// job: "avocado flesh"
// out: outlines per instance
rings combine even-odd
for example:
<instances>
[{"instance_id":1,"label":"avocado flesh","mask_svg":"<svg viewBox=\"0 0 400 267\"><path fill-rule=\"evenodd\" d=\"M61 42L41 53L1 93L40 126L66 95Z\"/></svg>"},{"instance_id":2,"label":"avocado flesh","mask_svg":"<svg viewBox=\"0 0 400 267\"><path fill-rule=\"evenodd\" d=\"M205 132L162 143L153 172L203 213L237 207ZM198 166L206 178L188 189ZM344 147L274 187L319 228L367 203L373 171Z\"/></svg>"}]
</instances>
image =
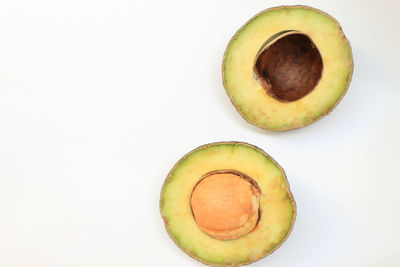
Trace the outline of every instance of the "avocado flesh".
<instances>
[{"instance_id":1,"label":"avocado flesh","mask_svg":"<svg viewBox=\"0 0 400 267\"><path fill-rule=\"evenodd\" d=\"M274 160L261 150L248 144L232 142L223 142L203 146L189 153L175 165L167 177L162 190L160 202L160 209L168 232L177 245L189 255L207 264L218 266L235 266L249 263L259 259L271 253L286 239L293 225L296 212L295 203L290 191L284 172ZM249 176L256 182L261 192L259 196L260 210L260 218L255 228L249 233L236 239L228 240L220 240L212 237L202 231L196 223L191 208L190 201L192 192L203 175L217 170L236 170Z\"/></svg>"},{"instance_id":2,"label":"avocado flesh","mask_svg":"<svg viewBox=\"0 0 400 267\"><path fill-rule=\"evenodd\" d=\"M305 126L328 114L337 104L345 93L350 82L353 69L353 63L350 45L337 22L327 14L313 8L302 6L285 6L265 10L257 15L241 28L232 39L226 50L223 65L223 79L225 88L233 103L241 115L249 122L259 127L271 130L287 130ZM273 97L267 93L255 76L254 69L256 59L261 49L269 39L291 31L302 33L310 37L320 53L323 63L322 76L314 88L306 95L294 101L282 101Z\"/></svg>"}]
</instances>

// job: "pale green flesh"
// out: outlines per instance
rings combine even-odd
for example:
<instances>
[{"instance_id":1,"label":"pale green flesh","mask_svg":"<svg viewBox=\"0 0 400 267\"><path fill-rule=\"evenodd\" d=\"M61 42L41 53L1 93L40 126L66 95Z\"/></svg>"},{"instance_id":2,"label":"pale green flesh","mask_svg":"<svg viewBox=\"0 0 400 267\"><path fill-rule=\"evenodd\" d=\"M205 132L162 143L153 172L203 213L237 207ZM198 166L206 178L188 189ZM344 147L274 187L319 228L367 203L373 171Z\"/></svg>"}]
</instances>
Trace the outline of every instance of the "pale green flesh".
<instances>
[{"instance_id":1,"label":"pale green flesh","mask_svg":"<svg viewBox=\"0 0 400 267\"><path fill-rule=\"evenodd\" d=\"M223 66L225 87L233 103L244 118L251 123L263 128L274 130L284 130L302 127L325 115L334 108L346 91L350 81L353 65L350 45L336 22L328 16L312 9L297 6L270 10L260 14L256 17L237 33L227 49ZM260 49L267 40L278 33L292 30L298 31L308 35L316 45L322 57L324 66L321 80L313 91L299 100L291 102L281 102L269 96L255 79L253 73L254 61Z\"/></svg>"},{"instance_id":2,"label":"pale green flesh","mask_svg":"<svg viewBox=\"0 0 400 267\"><path fill-rule=\"evenodd\" d=\"M223 143L196 150L176 165L168 177L161 196L161 211L166 221L169 233L181 248L190 255L209 264L218 265L238 265L256 260L266 255L270 251L279 246L289 233L293 223L295 214L295 204L288 187L284 173L268 156L251 146L235 143ZM190 205L190 196L194 187L200 178L206 173L222 169L228 169L237 170L250 176L257 182L263 193L260 197L260 204L262 211L261 219L255 229L248 234L237 239L225 241L212 238L200 230L193 217Z\"/></svg>"}]
</instances>

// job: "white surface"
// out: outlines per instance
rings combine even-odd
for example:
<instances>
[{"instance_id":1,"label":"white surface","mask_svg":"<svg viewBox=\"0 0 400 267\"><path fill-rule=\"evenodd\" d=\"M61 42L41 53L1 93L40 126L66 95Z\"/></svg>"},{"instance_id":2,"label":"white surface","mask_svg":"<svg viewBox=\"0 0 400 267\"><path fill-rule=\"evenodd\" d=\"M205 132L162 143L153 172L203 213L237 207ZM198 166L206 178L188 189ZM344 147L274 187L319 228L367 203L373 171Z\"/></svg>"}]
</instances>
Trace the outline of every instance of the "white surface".
<instances>
[{"instance_id":1,"label":"white surface","mask_svg":"<svg viewBox=\"0 0 400 267\"><path fill-rule=\"evenodd\" d=\"M351 267L400 266L400 180L399 169L400 129L399 80L398 69L400 40L398 32L399 1L302 1L133 1L129 0L89 1L40 1L2 0L0 7L0 267L116 266L120 267L137 266L203 266L179 250L166 234L158 209L159 194L163 180L175 162L190 150L205 143L226 140L245 141L259 146L276 159L286 171L298 208L298 216L292 233L286 243L272 255L251 266ZM242 119L231 104L223 89L220 68L225 47L235 31L257 12L277 4L309 4L324 10L339 20L353 47L355 66L354 76L348 93L331 115L304 129L281 133L272 133L251 126Z\"/></svg>"}]
</instances>

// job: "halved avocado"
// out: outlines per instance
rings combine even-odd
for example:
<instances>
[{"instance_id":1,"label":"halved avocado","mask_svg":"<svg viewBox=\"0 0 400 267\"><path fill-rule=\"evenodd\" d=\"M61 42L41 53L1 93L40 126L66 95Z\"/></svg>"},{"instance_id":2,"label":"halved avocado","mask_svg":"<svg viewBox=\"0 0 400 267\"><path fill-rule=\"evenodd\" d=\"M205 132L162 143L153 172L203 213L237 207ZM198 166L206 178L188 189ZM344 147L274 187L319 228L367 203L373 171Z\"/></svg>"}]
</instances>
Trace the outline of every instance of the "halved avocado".
<instances>
[{"instance_id":1,"label":"halved avocado","mask_svg":"<svg viewBox=\"0 0 400 267\"><path fill-rule=\"evenodd\" d=\"M224 87L232 102L241 115L252 124L265 129L280 131L298 128L306 126L328 114L335 107L345 94L350 83L353 70L353 62L351 48L338 22L329 15L319 10L305 6L282 6L264 10L249 21L234 35L226 49L222 66Z\"/></svg>"},{"instance_id":2,"label":"halved avocado","mask_svg":"<svg viewBox=\"0 0 400 267\"><path fill-rule=\"evenodd\" d=\"M296 215L296 206L283 170L270 156L260 149L252 145L238 142L221 142L204 145L190 152L177 162L166 178L162 188L160 200L160 210L167 230L170 236L180 248L190 256L206 264L217 266L237 266L250 263L262 258L271 253L285 241L291 231Z\"/></svg>"}]
</instances>

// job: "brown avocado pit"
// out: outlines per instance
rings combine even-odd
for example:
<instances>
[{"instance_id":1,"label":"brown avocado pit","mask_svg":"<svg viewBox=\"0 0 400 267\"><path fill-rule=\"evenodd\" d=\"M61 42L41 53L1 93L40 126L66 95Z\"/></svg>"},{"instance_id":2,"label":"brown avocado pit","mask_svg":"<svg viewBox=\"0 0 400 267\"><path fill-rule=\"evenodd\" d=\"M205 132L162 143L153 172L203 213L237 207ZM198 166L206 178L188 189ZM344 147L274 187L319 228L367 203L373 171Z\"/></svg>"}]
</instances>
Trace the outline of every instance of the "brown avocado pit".
<instances>
[{"instance_id":1,"label":"brown avocado pit","mask_svg":"<svg viewBox=\"0 0 400 267\"><path fill-rule=\"evenodd\" d=\"M297 100L303 97L312 91L318 83L322 75L323 65L322 59L318 49L311 39L305 34L295 31L287 31L280 34L278 33L276 38L268 43L268 40L257 56L254 68L254 73L256 78L267 94L282 102L288 102Z\"/></svg>"},{"instance_id":2,"label":"brown avocado pit","mask_svg":"<svg viewBox=\"0 0 400 267\"><path fill-rule=\"evenodd\" d=\"M194 188L191 197L191 206L193 215L197 224L201 230L210 236L217 239L226 240L235 239L247 234L255 228L258 222L260 214L260 210L259 198L260 190L255 181L246 175L237 171L232 170L220 170L211 172L203 176Z\"/></svg>"}]
</instances>

